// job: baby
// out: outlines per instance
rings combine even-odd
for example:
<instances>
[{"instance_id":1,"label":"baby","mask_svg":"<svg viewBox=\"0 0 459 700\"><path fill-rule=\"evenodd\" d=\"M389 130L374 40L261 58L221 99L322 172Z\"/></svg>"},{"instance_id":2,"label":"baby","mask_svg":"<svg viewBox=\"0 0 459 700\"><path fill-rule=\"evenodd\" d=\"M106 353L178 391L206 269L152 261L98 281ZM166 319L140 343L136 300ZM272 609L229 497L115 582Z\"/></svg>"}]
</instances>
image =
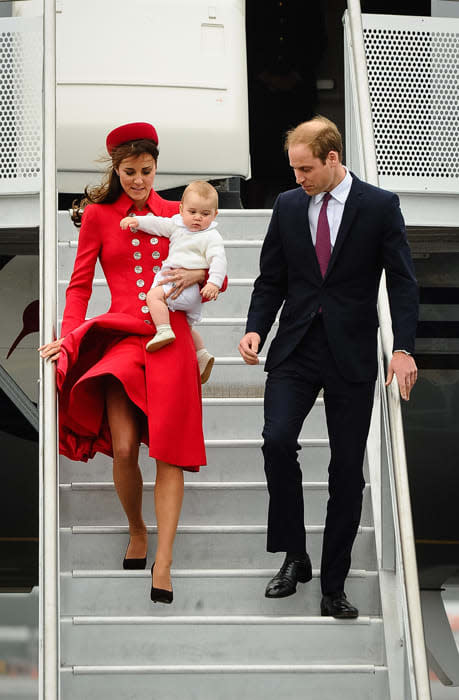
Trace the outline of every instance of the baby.
<instances>
[{"instance_id":1,"label":"baby","mask_svg":"<svg viewBox=\"0 0 459 700\"><path fill-rule=\"evenodd\" d=\"M153 352L174 341L175 335L170 324L169 310L186 310L188 323L192 325L200 321L202 297L209 300L217 298L226 275L227 264L222 238L216 228L215 219L218 213L218 194L214 187L205 181L196 181L189 184L184 191L180 206L180 213L171 218L159 217L151 215L126 217L119 222L122 229L140 230L145 232L170 238L169 256L163 261L161 270L155 276L151 290L147 294L147 304L157 332L146 346L147 351ZM174 268L201 269L209 269L208 281L201 291L198 284L185 288L175 300L168 293L173 292L173 284L159 284L163 279L162 270ZM214 357L208 352L200 335L196 330L192 329L192 335L196 350L202 384L208 380L214 363Z\"/></svg>"}]
</instances>

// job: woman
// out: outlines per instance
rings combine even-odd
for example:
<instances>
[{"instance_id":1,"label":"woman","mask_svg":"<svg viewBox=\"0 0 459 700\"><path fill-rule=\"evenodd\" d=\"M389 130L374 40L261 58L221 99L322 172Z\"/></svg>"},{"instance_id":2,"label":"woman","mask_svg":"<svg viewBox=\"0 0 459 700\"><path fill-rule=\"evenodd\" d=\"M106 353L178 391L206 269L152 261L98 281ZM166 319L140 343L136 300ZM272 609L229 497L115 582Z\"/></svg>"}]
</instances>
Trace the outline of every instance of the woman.
<instances>
[{"instance_id":1,"label":"woman","mask_svg":"<svg viewBox=\"0 0 459 700\"><path fill-rule=\"evenodd\" d=\"M122 125L108 134L107 147L112 162L106 182L86 193L91 204L84 210L76 259L66 298L61 338L40 348L42 357L57 362L57 382L60 395L60 452L72 459L86 461L99 451L113 457L113 477L116 490L129 522L130 538L123 564L125 569L146 568L147 532L142 515L142 476L138 464L139 442L145 442L157 464L155 503L158 531L157 548L152 579L151 600L170 604L173 598L170 574L173 546L183 498L183 469L199 472L199 465L206 463L202 427L201 390L194 347L185 314L180 311L170 315L177 341L153 355L145 351L146 340L152 333L150 316L145 299L154 277L168 253L169 239L120 230L120 219L132 213L171 216L178 212L180 203L163 200L152 189L157 166L158 138L154 126L144 123ZM97 258L101 263L112 297L110 311L85 321ZM205 270L172 270L167 280L175 285L175 293L205 279Z\"/></svg>"}]
</instances>

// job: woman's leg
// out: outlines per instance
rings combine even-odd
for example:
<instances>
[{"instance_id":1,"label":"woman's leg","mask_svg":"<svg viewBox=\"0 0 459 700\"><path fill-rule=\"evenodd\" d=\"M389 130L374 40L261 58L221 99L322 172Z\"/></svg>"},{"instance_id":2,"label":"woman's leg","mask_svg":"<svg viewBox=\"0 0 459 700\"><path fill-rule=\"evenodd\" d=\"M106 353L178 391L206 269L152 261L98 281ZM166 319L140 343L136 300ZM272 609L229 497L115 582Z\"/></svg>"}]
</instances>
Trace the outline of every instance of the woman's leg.
<instances>
[{"instance_id":1,"label":"woman's leg","mask_svg":"<svg viewBox=\"0 0 459 700\"><path fill-rule=\"evenodd\" d=\"M114 457L113 462L113 477L116 490L129 522L130 542L128 550L126 554L127 558L142 558L146 556L147 548L147 531L142 515L142 499L143 483L142 476L138 463L140 432L139 412L135 405L129 399L121 383L112 376L106 379L106 407L108 421L111 433Z\"/></svg>"},{"instance_id":2,"label":"woman's leg","mask_svg":"<svg viewBox=\"0 0 459 700\"><path fill-rule=\"evenodd\" d=\"M180 514L183 499L184 483L183 470L157 459L157 470L155 492L155 504L158 533L154 572L154 586L167 590L172 590L170 575L170 569L173 557L173 546Z\"/></svg>"}]
</instances>

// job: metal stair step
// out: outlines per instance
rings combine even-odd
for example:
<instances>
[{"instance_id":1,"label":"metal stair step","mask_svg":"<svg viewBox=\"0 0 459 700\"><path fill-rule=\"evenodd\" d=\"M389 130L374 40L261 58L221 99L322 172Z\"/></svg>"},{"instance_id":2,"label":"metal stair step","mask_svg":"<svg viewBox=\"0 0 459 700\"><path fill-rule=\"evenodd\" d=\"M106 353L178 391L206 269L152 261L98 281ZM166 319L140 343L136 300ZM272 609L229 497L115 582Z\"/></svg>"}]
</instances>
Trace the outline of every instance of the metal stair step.
<instances>
[{"instance_id":1,"label":"metal stair step","mask_svg":"<svg viewBox=\"0 0 459 700\"><path fill-rule=\"evenodd\" d=\"M225 240L230 239L258 240L264 238L271 216L271 210L265 209L253 209L249 210L237 209L232 210L228 209L220 209L218 217L218 229ZM77 237L78 231L71 220L69 211L65 210L58 211L58 236L60 242L73 240Z\"/></svg>"},{"instance_id":2,"label":"metal stair step","mask_svg":"<svg viewBox=\"0 0 459 700\"><path fill-rule=\"evenodd\" d=\"M203 396L207 398L235 398L239 397L244 398L263 398L266 379L266 375L264 371L265 356L260 356L258 365L250 366L244 363L241 357L236 355L221 357L215 355L215 362L210 380L203 386Z\"/></svg>"},{"instance_id":3,"label":"metal stair step","mask_svg":"<svg viewBox=\"0 0 459 700\"><path fill-rule=\"evenodd\" d=\"M196 569L206 568L219 569L246 568L274 568L282 563L282 554L274 555L266 551L266 526L200 526L188 527L179 525L174 547L174 559L177 566ZM61 529L60 537L61 545L61 571L70 571L74 569L120 569L129 538L127 525L109 527L77 526ZM365 569L372 570L376 568L376 558L374 536L374 529L370 527L360 527L354 545L352 555L352 565L354 569ZM323 535L323 526L310 526L306 528L307 538L307 547L313 566L319 568ZM150 526L148 560L152 563L156 547L156 526Z\"/></svg>"},{"instance_id":4,"label":"metal stair step","mask_svg":"<svg viewBox=\"0 0 459 700\"><path fill-rule=\"evenodd\" d=\"M199 473L184 472L185 480L193 482L200 481L252 481L264 479L263 456L261 450L262 438L258 436L242 440L236 438L206 440L207 466L201 468ZM89 462L76 462L60 456L60 478L61 482L80 481L106 481L112 479L112 459L99 453ZM301 450L298 456L305 477L312 481L323 481L327 479L330 454L328 439L300 439ZM141 444L139 461L145 480L153 480L156 468L155 462L148 454L148 448Z\"/></svg>"},{"instance_id":5,"label":"metal stair step","mask_svg":"<svg viewBox=\"0 0 459 700\"><path fill-rule=\"evenodd\" d=\"M185 525L202 524L258 524L265 525L266 519L268 498L265 482L203 482L185 484L185 496L180 522ZM101 525L116 525L123 521L123 514L113 484L109 482L75 483L69 484L62 484L60 488L61 518L61 526L70 526L75 523ZM305 515L307 524L321 524L324 520L328 495L327 482L304 482L303 487L305 499ZM148 481L144 486L143 512L147 523L154 522L154 501L152 492L154 484ZM361 525L371 525L371 504L369 486L364 489Z\"/></svg>"},{"instance_id":6,"label":"metal stair step","mask_svg":"<svg viewBox=\"0 0 459 700\"><path fill-rule=\"evenodd\" d=\"M215 362L210 379L203 387L203 395L208 398L235 397L255 397L259 398L263 397L266 378L264 367L265 358L260 356L258 365L252 366L245 364L241 357L235 355L222 357L216 356Z\"/></svg>"},{"instance_id":7,"label":"metal stair step","mask_svg":"<svg viewBox=\"0 0 459 700\"><path fill-rule=\"evenodd\" d=\"M277 330L277 323L273 328L259 357L261 364L254 366L245 365L237 349L240 340L245 332L246 318L204 318L197 326L209 351L217 358L210 380L203 387L203 396L230 397L263 397L266 376L264 369L265 356L264 354ZM58 332L61 332L61 318L58 324ZM88 313L87 319L93 314Z\"/></svg>"},{"instance_id":8,"label":"metal stair step","mask_svg":"<svg viewBox=\"0 0 459 700\"><path fill-rule=\"evenodd\" d=\"M210 379L207 383L203 385L203 396L211 398L251 398L263 396L266 377L264 370L265 356L259 356L259 365L251 366L245 364L241 357L238 355L220 357L215 355L215 362ZM231 349L236 352L237 345ZM209 348L214 355L213 349L210 345ZM59 333L61 327L59 322Z\"/></svg>"},{"instance_id":9,"label":"metal stair step","mask_svg":"<svg viewBox=\"0 0 459 700\"><path fill-rule=\"evenodd\" d=\"M247 313L254 282L254 277L248 278L229 278L229 283L227 291L219 296L218 301L205 304L202 311L204 317L209 318L213 317L230 316L240 317ZM92 294L89 302L87 316L90 317L105 313L109 310L111 303L111 295L104 277L95 277L93 281ZM69 277L58 280L58 308L62 314L65 304L65 293L69 283ZM152 272L153 264L149 271Z\"/></svg>"},{"instance_id":10,"label":"metal stair step","mask_svg":"<svg viewBox=\"0 0 459 700\"><path fill-rule=\"evenodd\" d=\"M178 659L184 664L201 663L204 659L208 663L245 663L249 657L252 663L366 663L383 664L383 625L380 617L361 617L352 621L340 621L330 617L276 616L265 615L255 616L162 616L158 605L158 610L150 616L75 616L61 618L61 661L63 665L86 664L129 664L172 663Z\"/></svg>"},{"instance_id":11,"label":"metal stair step","mask_svg":"<svg viewBox=\"0 0 459 700\"><path fill-rule=\"evenodd\" d=\"M242 439L261 435L263 428L263 398L204 398L203 403L203 424L204 434L207 439L237 438ZM300 434L300 438L320 438L327 439L327 434L325 414L323 399L317 399L304 424Z\"/></svg>"},{"instance_id":12,"label":"metal stair step","mask_svg":"<svg viewBox=\"0 0 459 700\"><path fill-rule=\"evenodd\" d=\"M208 317L205 315L197 326L207 345L215 356L225 356L232 353L232 348L237 348L240 340L245 333L245 329L247 320L247 308L244 313L239 317L234 316L224 317L222 314L217 317ZM262 351L262 355L266 355L267 350L278 329L278 321L275 321L263 347ZM239 352L234 352L234 356L238 356Z\"/></svg>"},{"instance_id":13,"label":"metal stair step","mask_svg":"<svg viewBox=\"0 0 459 700\"><path fill-rule=\"evenodd\" d=\"M219 570L173 570L174 605L161 607L161 616L190 615L266 615L311 616L319 614L321 595L318 569L313 571L313 580L307 584L298 584L296 594L284 599L268 599L263 595L266 584L275 573L274 569L239 570L235 569ZM148 616L156 611L150 599L151 574L149 570L132 572L128 571L75 570L61 575L61 615L89 615L94 614L111 616L118 615ZM346 583L346 591L349 598L358 608L361 615L380 616L379 586L377 572L352 569Z\"/></svg>"},{"instance_id":14,"label":"metal stair step","mask_svg":"<svg viewBox=\"0 0 459 700\"><path fill-rule=\"evenodd\" d=\"M228 265L228 276L232 278L236 277L243 278L252 277L258 274L260 253L263 240L225 240L225 249ZM72 272L74 262L77 250L78 239L78 232L74 228L74 238L69 241L62 241L59 243L58 264L58 279L69 279ZM103 270L98 262L95 271L95 277L99 278L103 276Z\"/></svg>"},{"instance_id":15,"label":"metal stair step","mask_svg":"<svg viewBox=\"0 0 459 700\"><path fill-rule=\"evenodd\" d=\"M62 670L61 675L62 690L65 700L113 700L168 700L202 700L207 697L216 700L257 700L284 700L303 697L308 700L349 700L389 700L389 692L387 667L368 664L342 665L285 664L281 665L254 665L249 662L243 665L155 665L130 667L104 666L77 666Z\"/></svg>"}]
</instances>

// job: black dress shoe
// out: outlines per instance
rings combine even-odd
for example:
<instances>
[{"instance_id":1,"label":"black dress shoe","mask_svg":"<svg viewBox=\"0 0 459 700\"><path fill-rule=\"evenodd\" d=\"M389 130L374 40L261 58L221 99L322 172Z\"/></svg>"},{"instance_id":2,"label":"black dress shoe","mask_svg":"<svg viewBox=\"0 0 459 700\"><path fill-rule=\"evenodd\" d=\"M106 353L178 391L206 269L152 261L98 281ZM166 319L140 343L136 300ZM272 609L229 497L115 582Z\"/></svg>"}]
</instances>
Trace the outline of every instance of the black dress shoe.
<instances>
[{"instance_id":1,"label":"black dress shoe","mask_svg":"<svg viewBox=\"0 0 459 700\"><path fill-rule=\"evenodd\" d=\"M158 602L166 604L171 604L173 601L173 592L166 589L155 588L152 584L151 591L151 599L154 603ZM154 562L151 568L151 573L153 577Z\"/></svg>"},{"instance_id":2,"label":"black dress shoe","mask_svg":"<svg viewBox=\"0 0 459 700\"><path fill-rule=\"evenodd\" d=\"M308 554L306 561L287 560L286 558L280 570L269 582L266 588L265 595L268 598L281 598L290 596L296 592L296 586L298 582L306 583L312 579L312 569L310 560Z\"/></svg>"},{"instance_id":3,"label":"black dress shoe","mask_svg":"<svg viewBox=\"0 0 459 700\"><path fill-rule=\"evenodd\" d=\"M142 558L127 558L125 554L123 561L123 569L128 570L140 570L146 568L146 563L147 559L146 557ZM129 548L129 543L127 548ZM127 555L127 549L126 552Z\"/></svg>"},{"instance_id":4,"label":"black dress shoe","mask_svg":"<svg viewBox=\"0 0 459 700\"><path fill-rule=\"evenodd\" d=\"M339 619L354 619L358 617L359 613L357 608L355 607L348 601L344 592L339 593L328 595L323 595L321 603L321 616L332 616Z\"/></svg>"}]
</instances>

